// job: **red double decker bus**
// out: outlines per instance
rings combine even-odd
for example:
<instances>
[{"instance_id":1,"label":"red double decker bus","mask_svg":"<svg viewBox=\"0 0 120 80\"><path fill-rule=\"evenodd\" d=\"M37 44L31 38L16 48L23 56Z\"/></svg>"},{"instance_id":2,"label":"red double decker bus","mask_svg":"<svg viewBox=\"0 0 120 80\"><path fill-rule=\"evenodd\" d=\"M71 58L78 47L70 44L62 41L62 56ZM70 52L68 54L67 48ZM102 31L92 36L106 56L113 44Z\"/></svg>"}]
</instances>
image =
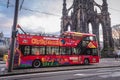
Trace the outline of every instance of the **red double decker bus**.
<instances>
[{"instance_id":1,"label":"red double decker bus","mask_svg":"<svg viewBox=\"0 0 120 80\"><path fill-rule=\"evenodd\" d=\"M98 44L96 38L97 37L93 34L84 33L74 32L65 32L58 37L52 36L48 36L39 34L39 35L21 34L17 34L16 45L14 60L14 68L19 67L32 67L37 68L43 66L53 66L66 65L83 64L99 63L99 57Z\"/></svg>"}]
</instances>

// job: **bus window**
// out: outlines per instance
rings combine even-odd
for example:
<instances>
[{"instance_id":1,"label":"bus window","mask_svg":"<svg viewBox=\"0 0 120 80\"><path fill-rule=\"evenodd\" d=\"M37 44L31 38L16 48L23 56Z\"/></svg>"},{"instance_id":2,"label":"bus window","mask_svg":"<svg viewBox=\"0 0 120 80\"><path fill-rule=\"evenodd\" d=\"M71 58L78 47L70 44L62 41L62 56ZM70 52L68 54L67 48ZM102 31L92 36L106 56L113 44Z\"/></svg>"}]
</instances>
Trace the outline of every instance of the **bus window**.
<instances>
[{"instance_id":1,"label":"bus window","mask_svg":"<svg viewBox=\"0 0 120 80\"><path fill-rule=\"evenodd\" d=\"M76 50L76 48L72 48L72 53L73 55L77 53Z\"/></svg>"},{"instance_id":2,"label":"bus window","mask_svg":"<svg viewBox=\"0 0 120 80\"><path fill-rule=\"evenodd\" d=\"M46 47L46 53L47 55L51 54L52 50L51 52L51 47Z\"/></svg>"},{"instance_id":3,"label":"bus window","mask_svg":"<svg viewBox=\"0 0 120 80\"><path fill-rule=\"evenodd\" d=\"M30 55L31 54L30 51L30 46L21 46L19 47L23 55Z\"/></svg>"},{"instance_id":4,"label":"bus window","mask_svg":"<svg viewBox=\"0 0 120 80\"><path fill-rule=\"evenodd\" d=\"M97 49L92 49L92 55L94 56L98 56L98 49L96 48Z\"/></svg>"},{"instance_id":5,"label":"bus window","mask_svg":"<svg viewBox=\"0 0 120 80\"><path fill-rule=\"evenodd\" d=\"M40 48L36 46L32 47L32 55L40 55Z\"/></svg>"},{"instance_id":6,"label":"bus window","mask_svg":"<svg viewBox=\"0 0 120 80\"><path fill-rule=\"evenodd\" d=\"M66 53L67 55L71 55L72 51L71 47L67 47L66 49Z\"/></svg>"},{"instance_id":7,"label":"bus window","mask_svg":"<svg viewBox=\"0 0 120 80\"><path fill-rule=\"evenodd\" d=\"M71 55L72 51L71 47L60 47L60 54L65 55Z\"/></svg>"},{"instance_id":8,"label":"bus window","mask_svg":"<svg viewBox=\"0 0 120 80\"><path fill-rule=\"evenodd\" d=\"M95 41L96 41L96 37L94 36L90 36L89 39Z\"/></svg>"},{"instance_id":9,"label":"bus window","mask_svg":"<svg viewBox=\"0 0 120 80\"><path fill-rule=\"evenodd\" d=\"M91 55L91 49L87 49L86 51L86 55Z\"/></svg>"},{"instance_id":10,"label":"bus window","mask_svg":"<svg viewBox=\"0 0 120 80\"><path fill-rule=\"evenodd\" d=\"M80 53L79 50L79 48L72 48L72 54L75 54L76 55Z\"/></svg>"},{"instance_id":11,"label":"bus window","mask_svg":"<svg viewBox=\"0 0 120 80\"><path fill-rule=\"evenodd\" d=\"M88 35L87 37L84 37L83 39L84 41L88 41L89 39Z\"/></svg>"},{"instance_id":12,"label":"bus window","mask_svg":"<svg viewBox=\"0 0 120 80\"><path fill-rule=\"evenodd\" d=\"M88 48L81 54L88 55L98 56L98 49L96 48L97 49L92 49Z\"/></svg>"},{"instance_id":13,"label":"bus window","mask_svg":"<svg viewBox=\"0 0 120 80\"><path fill-rule=\"evenodd\" d=\"M93 40L91 41L96 41L96 37L94 36L88 36L83 38L84 41L88 41Z\"/></svg>"},{"instance_id":14,"label":"bus window","mask_svg":"<svg viewBox=\"0 0 120 80\"><path fill-rule=\"evenodd\" d=\"M45 55L45 47L43 46L38 47L40 48L40 55Z\"/></svg>"},{"instance_id":15,"label":"bus window","mask_svg":"<svg viewBox=\"0 0 120 80\"><path fill-rule=\"evenodd\" d=\"M45 47L43 46L38 47L40 46L35 46L33 47L32 48L32 55L44 55L45 53Z\"/></svg>"},{"instance_id":16,"label":"bus window","mask_svg":"<svg viewBox=\"0 0 120 80\"><path fill-rule=\"evenodd\" d=\"M53 47L52 49L52 53L56 55L59 55L59 47Z\"/></svg>"},{"instance_id":17,"label":"bus window","mask_svg":"<svg viewBox=\"0 0 120 80\"><path fill-rule=\"evenodd\" d=\"M92 49L88 48L85 49L84 48L81 54L82 55L92 55Z\"/></svg>"},{"instance_id":18,"label":"bus window","mask_svg":"<svg viewBox=\"0 0 120 80\"><path fill-rule=\"evenodd\" d=\"M60 53L61 55L65 55L65 47L60 47Z\"/></svg>"},{"instance_id":19,"label":"bus window","mask_svg":"<svg viewBox=\"0 0 120 80\"><path fill-rule=\"evenodd\" d=\"M25 46L24 55L30 55L30 46Z\"/></svg>"},{"instance_id":20,"label":"bus window","mask_svg":"<svg viewBox=\"0 0 120 80\"><path fill-rule=\"evenodd\" d=\"M53 55L59 55L59 47L57 47L47 46L46 49L46 54L47 54L50 55L48 54Z\"/></svg>"}]
</instances>

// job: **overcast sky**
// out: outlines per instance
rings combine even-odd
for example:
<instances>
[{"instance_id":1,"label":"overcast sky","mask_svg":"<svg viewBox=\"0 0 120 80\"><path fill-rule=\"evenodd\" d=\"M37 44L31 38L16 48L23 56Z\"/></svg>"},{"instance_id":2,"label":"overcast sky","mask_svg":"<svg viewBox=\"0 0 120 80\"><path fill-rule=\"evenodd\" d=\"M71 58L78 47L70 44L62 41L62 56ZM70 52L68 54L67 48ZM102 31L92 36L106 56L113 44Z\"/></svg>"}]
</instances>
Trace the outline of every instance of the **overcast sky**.
<instances>
[{"instance_id":1,"label":"overcast sky","mask_svg":"<svg viewBox=\"0 0 120 80\"><path fill-rule=\"evenodd\" d=\"M23 9L19 10L18 22L25 31L32 32L30 31L35 32L59 32L60 30L62 11L62 8L63 0L24 0L23 7L22 5ZM10 0L8 1L10 1L9 7L7 9L7 1L9 0L2 0L0 0L0 32L3 32L5 37L10 37L11 33L11 28L13 24L14 10L15 0ZM120 0L107 0L109 8L109 12L111 15L110 14L111 19L111 23L112 25L119 24L120 24L120 8L119 10L120 4L119 6ZM69 8L72 3L72 0L67 0L67 8ZM102 4L102 0L95 0L98 4ZM20 5L21 3L21 1L23 0L20 0Z\"/></svg>"}]
</instances>

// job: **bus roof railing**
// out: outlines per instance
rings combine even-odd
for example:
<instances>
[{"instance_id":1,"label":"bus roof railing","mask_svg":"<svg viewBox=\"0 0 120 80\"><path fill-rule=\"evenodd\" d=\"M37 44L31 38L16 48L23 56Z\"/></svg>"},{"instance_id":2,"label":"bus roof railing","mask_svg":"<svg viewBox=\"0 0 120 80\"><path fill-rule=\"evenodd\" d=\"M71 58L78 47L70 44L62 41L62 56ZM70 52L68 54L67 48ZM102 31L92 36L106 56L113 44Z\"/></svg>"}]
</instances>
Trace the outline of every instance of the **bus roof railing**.
<instances>
[{"instance_id":1,"label":"bus roof railing","mask_svg":"<svg viewBox=\"0 0 120 80\"><path fill-rule=\"evenodd\" d=\"M59 37L59 35L56 35L43 32L36 33L34 32L26 32L22 29L20 25L18 23L17 28L18 28L24 33L22 34L30 35L43 36L55 37ZM21 34L20 32L19 34Z\"/></svg>"}]
</instances>

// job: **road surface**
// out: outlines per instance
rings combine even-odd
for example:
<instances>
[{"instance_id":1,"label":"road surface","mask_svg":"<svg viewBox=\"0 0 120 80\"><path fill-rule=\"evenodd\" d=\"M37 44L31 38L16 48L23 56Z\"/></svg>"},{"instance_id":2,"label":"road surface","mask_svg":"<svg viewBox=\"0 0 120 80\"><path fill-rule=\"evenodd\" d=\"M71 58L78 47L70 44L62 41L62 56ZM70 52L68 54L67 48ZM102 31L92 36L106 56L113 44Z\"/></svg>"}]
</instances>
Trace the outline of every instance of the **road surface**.
<instances>
[{"instance_id":1,"label":"road surface","mask_svg":"<svg viewBox=\"0 0 120 80\"><path fill-rule=\"evenodd\" d=\"M112 68L103 68L93 69L77 70L62 71L54 72L49 72L41 73L29 74L17 75L5 76L1 77L1 78L0 80L120 80L120 68L118 67L114 67Z\"/></svg>"}]
</instances>

